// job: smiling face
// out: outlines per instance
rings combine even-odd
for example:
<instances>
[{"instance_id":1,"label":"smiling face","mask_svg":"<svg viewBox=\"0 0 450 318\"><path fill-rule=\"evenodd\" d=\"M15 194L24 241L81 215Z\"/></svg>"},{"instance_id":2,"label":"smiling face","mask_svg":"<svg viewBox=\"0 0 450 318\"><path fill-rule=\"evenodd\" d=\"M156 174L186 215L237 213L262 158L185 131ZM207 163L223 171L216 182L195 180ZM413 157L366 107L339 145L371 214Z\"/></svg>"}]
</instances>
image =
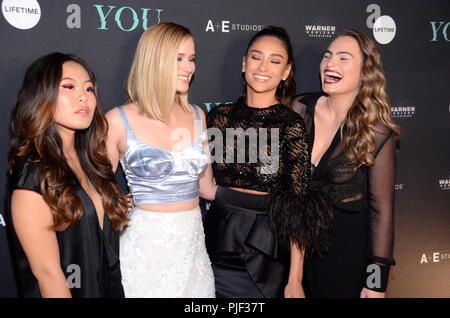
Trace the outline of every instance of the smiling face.
<instances>
[{"instance_id":1,"label":"smiling face","mask_svg":"<svg viewBox=\"0 0 450 318\"><path fill-rule=\"evenodd\" d=\"M361 86L361 71L363 58L357 41L351 37L347 36L340 36L333 41L325 52L320 65L320 72L321 76L322 90L329 95L338 94L352 94L357 95Z\"/></svg>"},{"instance_id":2,"label":"smiling face","mask_svg":"<svg viewBox=\"0 0 450 318\"><path fill-rule=\"evenodd\" d=\"M53 116L53 120L57 125L60 132L67 131L72 133L76 130L80 130L88 128L92 121L97 102L94 89L93 84L86 70L79 64L72 61L68 61L63 64L62 69L62 77L59 88L55 112Z\"/></svg>"},{"instance_id":3,"label":"smiling face","mask_svg":"<svg viewBox=\"0 0 450 318\"><path fill-rule=\"evenodd\" d=\"M277 88L281 81L287 78L291 69L291 64L288 64L288 54L284 46L282 41L275 37L271 36L262 36L253 43L249 48L247 54L243 59L242 67L245 72L245 80L247 84L247 92L260 93L271 94L275 95Z\"/></svg>"},{"instance_id":4,"label":"smiling face","mask_svg":"<svg viewBox=\"0 0 450 318\"><path fill-rule=\"evenodd\" d=\"M180 46L177 56L177 80L176 89L177 93L184 94L188 92L189 86L190 81L195 71L195 45L192 37L188 37Z\"/></svg>"}]
</instances>

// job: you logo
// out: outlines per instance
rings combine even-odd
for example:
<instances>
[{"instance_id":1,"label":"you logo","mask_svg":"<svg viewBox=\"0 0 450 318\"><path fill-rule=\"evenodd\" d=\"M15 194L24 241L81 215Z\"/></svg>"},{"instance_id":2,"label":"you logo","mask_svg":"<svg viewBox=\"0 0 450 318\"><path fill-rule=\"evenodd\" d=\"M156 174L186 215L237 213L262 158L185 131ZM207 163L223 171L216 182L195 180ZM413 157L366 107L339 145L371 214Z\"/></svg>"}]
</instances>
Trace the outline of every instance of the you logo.
<instances>
[{"instance_id":1,"label":"you logo","mask_svg":"<svg viewBox=\"0 0 450 318\"><path fill-rule=\"evenodd\" d=\"M443 21L438 22L434 21L430 21L431 26L432 28L433 36L431 40L433 42L437 42L438 40L438 32L441 32L444 39L448 42L450 42L450 38L448 36L447 31L450 25L450 22L441 22Z\"/></svg>"},{"instance_id":2,"label":"you logo","mask_svg":"<svg viewBox=\"0 0 450 318\"><path fill-rule=\"evenodd\" d=\"M140 8L137 12L135 9L126 6L118 8L112 5L108 6L94 4L93 6L96 8L99 15L100 21L100 26L96 29L108 30L107 26L109 21L113 20L119 28L123 31L130 32L135 30L138 26L140 22L139 16L142 20L142 27L144 31L150 26L148 25L149 19L149 12L154 12L157 19L157 23L160 23L160 19L161 13L165 10L159 9Z\"/></svg>"}]
</instances>

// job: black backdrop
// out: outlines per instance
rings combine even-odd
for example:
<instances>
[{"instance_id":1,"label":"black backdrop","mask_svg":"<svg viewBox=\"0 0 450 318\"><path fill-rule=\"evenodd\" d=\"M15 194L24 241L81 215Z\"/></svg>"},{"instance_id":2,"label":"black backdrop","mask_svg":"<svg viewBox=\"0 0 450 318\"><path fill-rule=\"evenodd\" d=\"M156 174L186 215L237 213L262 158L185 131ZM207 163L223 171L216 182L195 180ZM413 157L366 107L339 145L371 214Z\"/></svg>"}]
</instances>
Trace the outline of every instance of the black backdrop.
<instances>
[{"instance_id":1,"label":"black backdrop","mask_svg":"<svg viewBox=\"0 0 450 318\"><path fill-rule=\"evenodd\" d=\"M216 104L235 100L240 92L241 61L248 41L255 32L268 25L284 26L292 37L297 68L298 93L320 90L318 67L322 54L334 35L347 28L355 28L374 38L382 54L393 116L402 129L398 154L398 169L396 187L395 231L395 256L397 263L391 273L388 297L450 297L450 150L449 145L450 123L450 1L446 0L277 0L234 0L220 1L198 0L134 0L130 1L44 0L3 0L0 21L0 100L2 109L0 119L0 207L3 207L6 179L10 112L27 66L38 57L52 51L70 52L84 57L97 73L100 90L100 101L105 111L126 101L124 85L138 39L145 28L159 22L171 21L187 26L195 36L197 56L197 70L190 92L190 101L208 110ZM6 225L1 208L0 221L0 297L16 297L6 238ZM119 183L124 186L122 174L118 174Z\"/></svg>"}]
</instances>

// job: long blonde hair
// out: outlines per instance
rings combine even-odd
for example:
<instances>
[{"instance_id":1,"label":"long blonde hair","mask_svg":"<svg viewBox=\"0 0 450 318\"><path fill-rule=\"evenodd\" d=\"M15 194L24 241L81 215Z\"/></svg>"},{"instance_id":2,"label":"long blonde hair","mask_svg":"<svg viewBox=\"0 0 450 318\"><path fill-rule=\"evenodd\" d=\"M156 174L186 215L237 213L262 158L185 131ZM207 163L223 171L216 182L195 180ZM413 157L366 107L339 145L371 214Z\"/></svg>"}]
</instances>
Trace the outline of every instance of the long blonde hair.
<instances>
[{"instance_id":1,"label":"long blonde hair","mask_svg":"<svg viewBox=\"0 0 450 318\"><path fill-rule=\"evenodd\" d=\"M137 103L140 112L151 118L162 121L166 121L172 109L174 102L178 102L186 112L191 112L192 110L188 103L188 94L179 95L176 91L177 71L177 56L180 45L188 38L192 38L192 34L187 28L174 23L166 22L154 25L145 31L142 35L137 46L127 83L127 90L130 101Z\"/></svg>"},{"instance_id":2,"label":"long blonde hair","mask_svg":"<svg viewBox=\"0 0 450 318\"><path fill-rule=\"evenodd\" d=\"M347 130L347 134L343 137L344 147L344 151L353 164L358 168L364 165L370 166L374 164L374 160L373 151L375 147L375 132L382 132L376 127L379 125L384 125L394 131L396 136L400 136L400 127L393 122L391 118L391 107L389 99L385 91L386 81L382 67L381 56L373 41L364 34L355 30L345 30L337 37L344 36L348 36L354 38L357 42L361 51L363 59L361 73L361 88L354 101L353 105L348 112L345 122Z\"/></svg>"}]
</instances>

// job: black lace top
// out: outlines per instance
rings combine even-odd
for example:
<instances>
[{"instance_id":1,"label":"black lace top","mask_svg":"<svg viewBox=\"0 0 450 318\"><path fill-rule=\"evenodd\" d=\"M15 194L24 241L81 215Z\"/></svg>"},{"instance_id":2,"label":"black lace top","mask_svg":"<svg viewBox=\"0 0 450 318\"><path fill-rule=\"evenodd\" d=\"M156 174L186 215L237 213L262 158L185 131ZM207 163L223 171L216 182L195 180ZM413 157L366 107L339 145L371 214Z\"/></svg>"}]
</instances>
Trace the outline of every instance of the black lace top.
<instances>
[{"instance_id":1,"label":"black lace top","mask_svg":"<svg viewBox=\"0 0 450 318\"><path fill-rule=\"evenodd\" d=\"M322 235L316 233L327 233L325 227L329 226L326 217L318 217L314 207L310 206L308 182L310 178L310 147L304 122L301 116L282 104L278 104L263 108L250 107L243 102L232 104L220 105L210 111L207 120L210 143L212 165L214 176L218 185L226 187L231 187L268 192L268 219L269 227L281 245L287 245L291 241L295 242L301 247L309 246L310 250L320 250L323 244Z\"/></svg>"}]
</instances>

